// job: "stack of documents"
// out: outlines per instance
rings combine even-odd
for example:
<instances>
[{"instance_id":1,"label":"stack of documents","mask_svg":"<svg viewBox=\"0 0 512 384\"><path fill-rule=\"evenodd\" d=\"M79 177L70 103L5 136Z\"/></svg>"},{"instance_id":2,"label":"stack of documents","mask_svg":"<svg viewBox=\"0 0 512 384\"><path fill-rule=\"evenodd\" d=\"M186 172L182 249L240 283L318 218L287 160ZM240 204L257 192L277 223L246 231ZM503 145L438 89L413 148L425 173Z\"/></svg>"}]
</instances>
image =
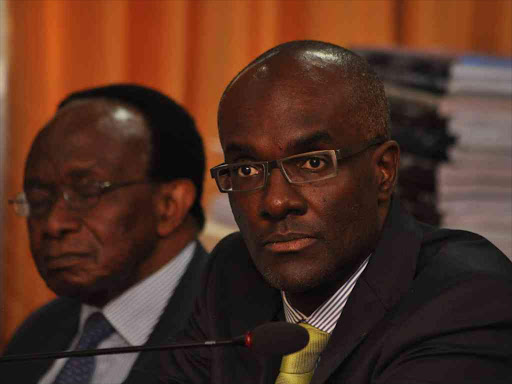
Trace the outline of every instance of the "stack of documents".
<instances>
[{"instance_id":1,"label":"stack of documents","mask_svg":"<svg viewBox=\"0 0 512 384\"><path fill-rule=\"evenodd\" d=\"M444 215L443 226L466 229L484 235L512 259L512 59L471 55L460 57L451 68L451 76L447 88L448 92L439 105L439 111L448 121L448 127L457 138L457 144L450 152L451 163L443 164L439 173L439 205Z\"/></svg>"},{"instance_id":2,"label":"stack of documents","mask_svg":"<svg viewBox=\"0 0 512 384\"><path fill-rule=\"evenodd\" d=\"M415 52L399 49L385 49L363 48L356 51L366 57L384 81L390 104L392 135L400 144L402 151L398 193L409 211L420 220L445 227L469 230L481 234L489 239L512 259L512 59L477 55L451 55L428 52Z\"/></svg>"},{"instance_id":3,"label":"stack of documents","mask_svg":"<svg viewBox=\"0 0 512 384\"><path fill-rule=\"evenodd\" d=\"M370 49L355 49L368 60L384 82L390 107L392 138L400 144L401 158L398 183L396 192L409 212L419 220L434 225L442 225L442 215L438 205L438 166L448 161L448 149L454 145L455 139L447 127L447 120L438 114L438 106L448 86L450 69L454 57L445 55L396 49Z\"/></svg>"}]
</instances>

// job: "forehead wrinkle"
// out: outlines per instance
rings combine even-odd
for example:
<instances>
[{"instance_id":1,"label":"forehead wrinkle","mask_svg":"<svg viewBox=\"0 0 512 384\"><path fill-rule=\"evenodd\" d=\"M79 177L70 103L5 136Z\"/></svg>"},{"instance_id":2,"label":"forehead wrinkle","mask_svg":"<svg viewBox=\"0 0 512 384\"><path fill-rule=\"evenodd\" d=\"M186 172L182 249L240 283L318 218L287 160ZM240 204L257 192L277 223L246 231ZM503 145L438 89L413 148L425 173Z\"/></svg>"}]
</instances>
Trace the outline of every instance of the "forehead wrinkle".
<instances>
[{"instance_id":1,"label":"forehead wrinkle","mask_svg":"<svg viewBox=\"0 0 512 384\"><path fill-rule=\"evenodd\" d=\"M72 102L61 109L45 127L36 138L30 152L25 169L32 167L42 160L46 162L54 175L59 179L70 176L61 173L75 170L80 172L85 171L92 172L96 169L101 172L108 170L113 175L124 174L125 169L135 166L138 170L139 158L144 169L148 165L151 148L149 132L143 115L134 108L117 103L100 99L84 99ZM79 156L71 156L72 163L63 161L58 157L62 152L64 142L70 151L78 150ZM108 148L115 148L115 150L95 151L97 139ZM132 153L129 164L124 161L119 160L122 155L126 160L128 151Z\"/></svg>"},{"instance_id":2,"label":"forehead wrinkle","mask_svg":"<svg viewBox=\"0 0 512 384\"><path fill-rule=\"evenodd\" d=\"M293 152L296 151L308 151L316 146L321 144L330 145L334 142L331 136L327 131L323 130L317 130L295 139L290 140L287 145L287 149Z\"/></svg>"},{"instance_id":3,"label":"forehead wrinkle","mask_svg":"<svg viewBox=\"0 0 512 384\"><path fill-rule=\"evenodd\" d=\"M324 124L340 111L338 90L327 88L316 83L299 81L295 78L284 78L273 80L259 80L258 83L248 84L237 90L236 94L227 96L226 101L229 105L229 112L221 108L219 123L219 128L221 135L223 126L235 124L244 125L248 118L260 120L269 117L269 113L273 114L273 122L284 119L299 126L318 126ZM266 100L265 104L255 107L254 98ZM320 100L329 96L330 102L326 103Z\"/></svg>"},{"instance_id":4,"label":"forehead wrinkle","mask_svg":"<svg viewBox=\"0 0 512 384\"><path fill-rule=\"evenodd\" d=\"M58 160L54 158L53 151L45 151L41 154L35 154L33 158L27 160L24 178L24 185L35 184L47 184L48 172L47 169L51 170L49 174L53 175L49 178L58 182L56 183L66 183L70 181L82 179L93 174L95 169L98 167L98 157L91 160L70 159L63 164L59 164ZM33 168L31 175L26 175L31 168ZM46 167L44 163L48 164Z\"/></svg>"},{"instance_id":5,"label":"forehead wrinkle","mask_svg":"<svg viewBox=\"0 0 512 384\"><path fill-rule=\"evenodd\" d=\"M286 153L295 154L312 151L317 149L319 145L323 145L332 146L333 140L331 136L327 131L317 130L300 137L292 139L282 145L277 145ZM225 156L228 155L234 156L238 154L240 155L244 155L255 158L259 158L258 151L251 142L249 143L238 143L234 142L227 145L224 152Z\"/></svg>"},{"instance_id":6,"label":"forehead wrinkle","mask_svg":"<svg viewBox=\"0 0 512 384\"><path fill-rule=\"evenodd\" d=\"M227 145L223 151L224 153L225 158L228 156L239 156L241 155L256 158L257 156L257 151L251 144L251 143L244 144L235 142L232 142Z\"/></svg>"}]
</instances>

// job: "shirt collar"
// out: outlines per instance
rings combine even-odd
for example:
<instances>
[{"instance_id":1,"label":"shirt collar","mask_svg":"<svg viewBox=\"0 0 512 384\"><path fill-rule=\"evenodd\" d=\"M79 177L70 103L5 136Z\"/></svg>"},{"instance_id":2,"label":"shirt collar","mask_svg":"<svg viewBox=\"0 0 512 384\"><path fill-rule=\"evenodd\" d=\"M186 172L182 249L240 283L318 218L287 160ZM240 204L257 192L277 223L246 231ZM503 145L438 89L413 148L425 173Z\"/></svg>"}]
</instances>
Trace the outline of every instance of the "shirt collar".
<instances>
[{"instance_id":1,"label":"shirt collar","mask_svg":"<svg viewBox=\"0 0 512 384\"><path fill-rule=\"evenodd\" d=\"M86 319L94 312L101 311L120 335L132 346L145 344L169 301L194 254L197 245L194 240L186 246L182 251L156 272L146 278L130 288L118 297L108 303L101 309L83 303L80 318L79 331L81 334Z\"/></svg>"},{"instance_id":2,"label":"shirt collar","mask_svg":"<svg viewBox=\"0 0 512 384\"><path fill-rule=\"evenodd\" d=\"M332 333L347 301L358 279L366 267L371 255L364 260L358 268L351 276L332 296L313 312L310 316L306 316L297 309L291 306L287 299L284 291L281 291L286 321L292 323L306 322L311 325L325 332Z\"/></svg>"}]
</instances>

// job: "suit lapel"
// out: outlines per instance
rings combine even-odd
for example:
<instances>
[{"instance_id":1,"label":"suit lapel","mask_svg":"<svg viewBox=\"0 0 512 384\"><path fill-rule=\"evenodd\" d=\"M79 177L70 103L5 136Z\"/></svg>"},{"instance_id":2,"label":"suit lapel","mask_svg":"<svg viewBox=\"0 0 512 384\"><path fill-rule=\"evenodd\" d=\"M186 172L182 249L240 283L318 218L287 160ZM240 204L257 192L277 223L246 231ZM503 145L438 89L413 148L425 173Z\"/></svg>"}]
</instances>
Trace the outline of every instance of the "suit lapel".
<instances>
[{"instance_id":1,"label":"suit lapel","mask_svg":"<svg viewBox=\"0 0 512 384\"><path fill-rule=\"evenodd\" d=\"M78 329L80 310L81 306L79 302L65 298L58 298L51 309L56 311L53 317L51 315L51 321L42 325L43 328L39 327L34 328L35 332L28 334L28 343L23 345L23 351L12 350L11 354L26 353L29 351L33 353L41 353L65 351L69 346ZM37 382L45 374L55 361L54 359L46 359L42 360L35 360L31 362L10 363L9 369L13 372L17 382L24 383Z\"/></svg>"},{"instance_id":2,"label":"suit lapel","mask_svg":"<svg viewBox=\"0 0 512 384\"><path fill-rule=\"evenodd\" d=\"M197 297L201 284L200 284L202 272L209 258L207 253L198 241L194 254L186 271L171 298L166 306L164 311L145 345L148 346L170 343L170 341L185 325L188 318L192 311L195 302L192 298ZM161 355L159 352L141 352L124 383L125 384L139 384L143 378L144 383L162 383L161 378L156 375L161 371L161 363L160 359Z\"/></svg>"},{"instance_id":3,"label":"suit lapel","mask_svg":"<svg viewBox=\"0 0 512 384\"><path fill-rule=\"evenodd\" d=\"M251 259L248 256L246 269L245 273L238 273L237 281L233 284L232 288L234 293L233 301L226 300L226 306L223 313L229 313L236 309L236 316L229 316L231 336L237 336L262 324L271 321L275 321L280 311L282 311L282 304L279 290L273 288L268 285L254 266ZM238 257L237 263L240 267L242 257Z\"/></svg>"},{"instance_id":4,"label":"suit lapel","mask_svg":"<svg viewBox=\"0 0 512 384\"><path fill-rule=\"evenodd\" d=\"M351 353L364 339L367 334L373 327L384 315L386 311L383 305L367 283L359 279L341 316L320 361L311 384L317 384L325 382L330 375Z\"/></svg>"},{"instance_id":5,"label":"suit lapel","mask_svg":"<svg viewBox=\"0 0 512 384\"><path fill-rule=\"evenodd\" d=\"M227 338L240 335L258 326L271 321L283 321L284 317L280 291L269 286L255 267L240 234L235 234L226 248L219 251L222 256L218 272L219 292L214 296L225 299L215 303L219 317L225 319L218 327L223 330L218 336ZM225 361L235 361L240 362L231 368L231 374L226 372L227 376L218 381L224 383L268 383L273 382L280 363L280 357L257 356L246 348L236 348L219 351Z\"/></svg>"},{"instance_id":6,"label":"suit lapel","mask_svg":"<svg viewBox=\"0 0 512 384\"><path fill-rule=\"evenodd\" d=\"M335 370L346 360L359 344L365 340L366 336L409 289L415 273L416 261L422 238L421 230L410 216L403 211L397 198L393 198L390 211L383 229L382 235L366 269L361 276L355 286L344 309L316 370L311 384L323 384Z\"/></svg>"}]
</instances>

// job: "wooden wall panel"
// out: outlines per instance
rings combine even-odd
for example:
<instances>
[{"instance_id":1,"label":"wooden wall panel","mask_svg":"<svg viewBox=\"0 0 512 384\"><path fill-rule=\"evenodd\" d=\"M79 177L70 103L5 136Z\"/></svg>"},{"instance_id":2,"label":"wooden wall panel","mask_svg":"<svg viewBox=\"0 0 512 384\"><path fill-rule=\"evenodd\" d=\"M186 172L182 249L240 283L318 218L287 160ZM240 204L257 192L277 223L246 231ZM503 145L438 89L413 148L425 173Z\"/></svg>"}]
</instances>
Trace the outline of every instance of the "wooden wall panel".
<instances>
[{"instance_id":1,"label":"wooden wall panel","mask_svg":"<svg viewBox=\"0 0 512 384\"><path fill-rule=\"evenodd\" d=\"M336 2L323 1L312 3L310 15L311 21L308 31L312 38L332 42L341 46L366 45L389 45L393 43L394 37L394 30L396 22L395 13L395 5L394 1L380 1L364 0L362 1L340 1Z\"/></svg>"},{"instance_id":2,"label":"wooden wall panel","mask_svg":"<svg viewBox=\"0 0 512 384\"><path fill-rule=\"evenodd\" d=\"M37 2L27 9L23 4L10 7L10 16L19 25L31 26L31 28L14 28L18 32L14 35L11 29L9 46L15 48L10 51L9 60L11 64L8 76L8 103L7 107L9 122L7 142L5 191L7 196L12 196L21 189L24 160L38 124L45 119L47 113L54 108L47 96L50 92L52 76L48 76L50 61L46 59L48 51L45 46L46 35L42 32L47 30L48 17L46 6L43 2ZM15 326L30 312L53 295L42 286L28 249L25 222L14 215L10 209L5 212L3 226L5 243L2 248L2 286L0 290L2 294L1 315L2 334L0 342L4 342ZM15 72L12 63L17 63Z\"/></svg>"},{"instance_id":3,"label":"wooden wall panel","mask_svg":"<svg viewBox=\"0 0 512 384\"><path fill-rule=\"evenodd\" d=\"M512 51L512 2L508 0L450 0L446 1L432 0L422 0L420 1L407 1L399 2L398 6L402 8L400 21L402 30L399 42L407 47L422 49L433 49L445 51L455 51L459 52L472 51L491 54L510 55Z\"/></svg>"},{"instance_id":4,"label":"wooden wall panel","mask_svg":"<svg viewBox=\"0 0 512 384\"><path fill-rule=\"evenodd\" d=\"M8 78L8 106L7 168L4 182L6 195L11 196L20 190L25 156L35 134L55 110L57 102L71 91L109 82L128 81L152 86L166 92L189 109L194 116L205 141L209 167L221 161L216 129L216 109L219 98L225 86L244 65L268 48L290 39L319 39L346 46L363 45L389 46L397 44L407 47L465 51L469 50L506 55L512 55L512 0L387 0L305 1L175 0L122 0L114 1L92 0L8 0L10 63ZM34 309L53 297L37 274L28 249L25 222L7 210L2 221L5 242L0 248L2 273L0 327L0 349L18 324ZM216 193L213 181L206 176L205 203Z\"/></svg>"},{"instance_id":5,"label":"wooden wall panel","mask_svg":"<svg viewBox=\"0 0 512 384\"><path fill-rule=\"evenodd\" d=\"M492 54L511 55L512 49L512 1L508 0L493 0L489 1L474 1L474 8L473 17L470 30L469 44L467 44L466 49L489 53Z\"/></svg>"},{"instance_id":6,"label":"wooden wall panel","mask_svg":"<svg viewBox=\"0 0 512 384\"><path fill-rule=\"evenodd\" d=\"M188 78L183 75L187 73L189 56L186 48L192 46L193 39L187 29L189 10L187 3L179 1L152 1L134 1L129 4L127 15L128 21L122 37L128 47L125 57L121 57L127 69L126 80L143 84L163 90L173 95L176 100L183 104L187 89Z\"/></svg>"}]
</instances>

